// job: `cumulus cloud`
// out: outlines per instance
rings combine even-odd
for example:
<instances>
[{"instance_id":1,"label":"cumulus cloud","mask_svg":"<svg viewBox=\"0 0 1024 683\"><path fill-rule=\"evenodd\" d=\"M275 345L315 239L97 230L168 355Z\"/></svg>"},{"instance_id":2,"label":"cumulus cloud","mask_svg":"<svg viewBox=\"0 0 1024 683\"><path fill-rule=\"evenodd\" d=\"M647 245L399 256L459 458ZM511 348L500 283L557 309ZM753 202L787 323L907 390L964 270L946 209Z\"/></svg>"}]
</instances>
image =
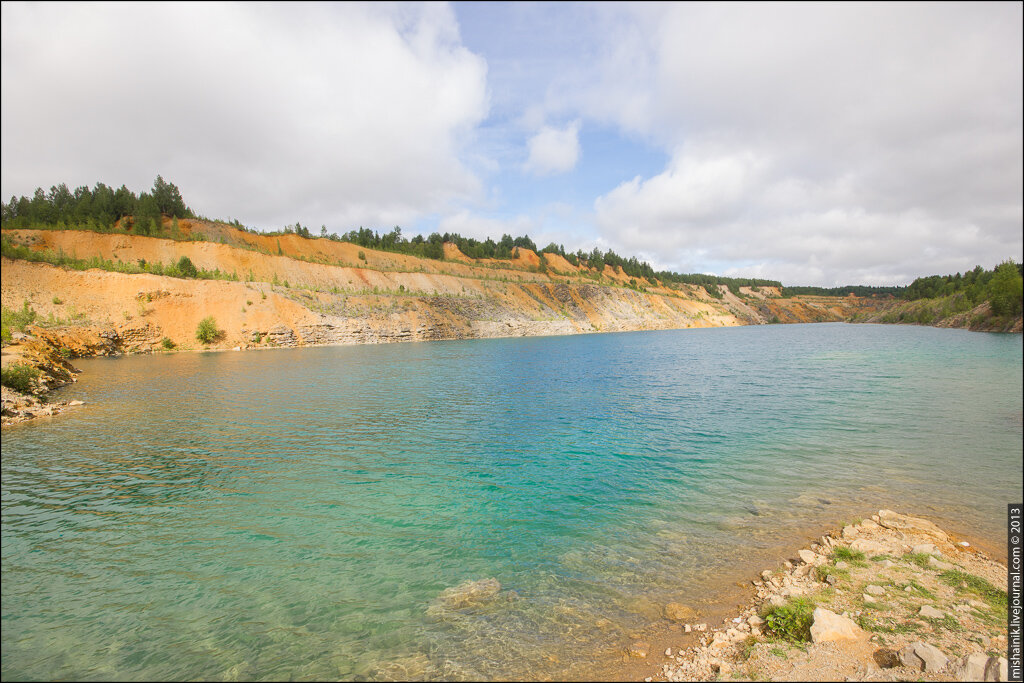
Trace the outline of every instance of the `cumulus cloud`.
<instances>
[{"instance_id":1,"label":"cumulus cloud","mask_svg":"<svg viewBox=\"0 0 1024 683\"><path fill-rule=\"evenodd\" d=\"M604 237L626 253L642 251L682 268L759 272L799 283L834 284L863 281L906 281L923 272L948 272L1022 256L1022 68L1021 7L1017 5L770 5L678 5L645 7L628 16L614 9L628 39L611 46L593 87L574 95L578 107L674 151L666 169L657 175L625 181L594 201L596 219ZM639 78L629 78L639 65L647 65Z\"/></svg>"},{"instance_id":2,"label":"cumulus cloud","mask_svg":"<svg viewBox=\"0 0 1024 683\"><path fill-rule=\"evenodd\" d=\"M445 5L326 5L212 4L60 5L3 3L2 182L4 197L66 180L70 186L103 182L147 188L158 172L179 185L188 202L205 213L273 227L298 220L343 231L361 224L388 226L448 208L480 193L480 181L463 160L475 128L488 112L485 62L462 46L452 10Z\"/></svg>"},{"instance_id":3,"label":"cumulus cloud","mask_svg":"<svg viewBox=\"0 0 1024 683\"><path fill-rule=\"evenodd\" d=\"M580 146L578 136L580 123L578 120L571 123L564 129L559 129L544 125L528 142L529 156L524 167L528 171L540 175L545 175L570 171L575 167L580 157Z\"/></svg>"}]
</instances>

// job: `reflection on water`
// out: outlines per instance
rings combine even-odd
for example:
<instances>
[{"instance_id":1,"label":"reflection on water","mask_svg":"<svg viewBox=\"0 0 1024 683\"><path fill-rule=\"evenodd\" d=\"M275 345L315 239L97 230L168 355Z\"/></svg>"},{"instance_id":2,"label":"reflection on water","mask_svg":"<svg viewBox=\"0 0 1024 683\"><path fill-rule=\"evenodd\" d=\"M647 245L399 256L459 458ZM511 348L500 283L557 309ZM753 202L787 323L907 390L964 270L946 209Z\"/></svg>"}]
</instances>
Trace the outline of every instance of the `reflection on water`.
<instances>
[{"instance_id":1,"label":"reflection on water","mask_svg":"<svg viewBox=\"0 0 1024 683\"><path fill-rule=\"evenodd\" d=\"M3 677L42 678L586 678L614 659L628 635L660 620L663 605L674 600L705 609L797 537L882 505L917 511L977 540L1001 543L1006 502L1021 499L1021 337L892 326L812 325L87 360L73 394L88 401L77 413L4 431L2 465ZM456 586L501 587L451 610L438 607Z\"/></svg>"}]
</instances>

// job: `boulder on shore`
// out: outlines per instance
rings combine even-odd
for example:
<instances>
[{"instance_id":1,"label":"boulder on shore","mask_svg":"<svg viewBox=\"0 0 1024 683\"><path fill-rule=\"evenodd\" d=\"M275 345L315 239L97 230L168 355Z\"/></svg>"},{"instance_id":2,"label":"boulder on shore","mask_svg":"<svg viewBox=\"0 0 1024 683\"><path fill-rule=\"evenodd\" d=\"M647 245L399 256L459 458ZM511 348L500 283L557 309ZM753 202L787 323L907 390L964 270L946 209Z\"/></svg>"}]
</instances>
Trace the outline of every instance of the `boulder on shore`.
<instances>
[{"instance_id":1,"label":"boulder on shore","mask_svg":"<svg viewBox=\"0 0 1024 683\"><path fill-rule=\"evenodd\" d=\"M933 538L941 543L949 543L949 537L943 530L933 523L927 520L897 513L890 510L880 510L878 514L880 525L888 529L906 532L912 532Z\"/></svg>"},{"instance_id":2,"label":"boulder on shore","mask_svg":"<svg viewBox=\"0 0 1024 683\"><path fill-rule=\"evenodd\" d=\"M902 649L899 654L900 660L903 665L923 672L936 672L942 670L948 663L948 658L941 650L930 644L921 641L917 641Z\"/></svg>"},{"instance_id":3,"label":"boulder on shore","mask_svg":"<svg viewBox=\"0 0 1024 683\"><path fill-rule=\"evenodd\" d=\"M813 613L813 623L810 630L812 641L816 643L825 642L851 640L856 640L866 637L866 633L854 622L850 619L836 614L825 608L817 607Z\"/></svg>"}]
</instances>

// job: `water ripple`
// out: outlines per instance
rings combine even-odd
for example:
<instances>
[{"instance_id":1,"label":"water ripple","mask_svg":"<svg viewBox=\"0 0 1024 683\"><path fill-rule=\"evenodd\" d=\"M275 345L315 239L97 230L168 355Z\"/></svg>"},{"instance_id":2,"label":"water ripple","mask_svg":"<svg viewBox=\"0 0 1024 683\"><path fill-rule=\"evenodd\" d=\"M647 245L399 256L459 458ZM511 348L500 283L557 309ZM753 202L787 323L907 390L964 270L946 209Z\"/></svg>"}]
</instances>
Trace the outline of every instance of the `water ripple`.
<instances>
[{"instance_id":1,"label":"water ripple","mask_svg":"<svg viewBox=\"0 0 1024 683\"><path fill-rule=\"evenodd\" d=\"M910 327L815 325L355 347L88 360L73 395L89 402L83 412L4 431L2 460L3 678L380 678L586 678L598 661L612 661L627 634L659 618L668 600L708 605L736 573L776 560L773 549L801 525L829 523L874 504L917 506L965 531L1000 536L1004 501L1021 498L1021 337ZM428 608L448 588L490 576L501 582L500 600L439 616Z\"/></svg>"}]
</instances>

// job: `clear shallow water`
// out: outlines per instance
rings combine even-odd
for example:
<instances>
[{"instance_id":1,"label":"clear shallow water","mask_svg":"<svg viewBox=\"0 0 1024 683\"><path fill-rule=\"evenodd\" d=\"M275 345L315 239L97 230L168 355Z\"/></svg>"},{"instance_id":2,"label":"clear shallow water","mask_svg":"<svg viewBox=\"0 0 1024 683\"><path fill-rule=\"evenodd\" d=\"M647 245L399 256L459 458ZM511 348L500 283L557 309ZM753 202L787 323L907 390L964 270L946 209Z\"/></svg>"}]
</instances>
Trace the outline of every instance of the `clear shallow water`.
<instances>
[{"instance_id":1,"label":"clear shallow water","mask_svg":"<svg viewBox=\"0 0 1024 683\"><path fill-rule=\"evenodd\" d=\"M89 403L70 415L4 430L2 464L2 673L4 678L148 679L433 678L587 678L613 661L630 634L658 621L662 604L676 600L701 608L728 594L730 584L778 559L778 547L796 548L793 538L882 505L924 513L976 539L1002 542L1006 503L1022 499L1022 337L916 327L821 324L81 360L82 379L65 393ZM477 607L446 610L437 596L466 580L500 580L499 598Z\"/></svg>"}]
</instances>

